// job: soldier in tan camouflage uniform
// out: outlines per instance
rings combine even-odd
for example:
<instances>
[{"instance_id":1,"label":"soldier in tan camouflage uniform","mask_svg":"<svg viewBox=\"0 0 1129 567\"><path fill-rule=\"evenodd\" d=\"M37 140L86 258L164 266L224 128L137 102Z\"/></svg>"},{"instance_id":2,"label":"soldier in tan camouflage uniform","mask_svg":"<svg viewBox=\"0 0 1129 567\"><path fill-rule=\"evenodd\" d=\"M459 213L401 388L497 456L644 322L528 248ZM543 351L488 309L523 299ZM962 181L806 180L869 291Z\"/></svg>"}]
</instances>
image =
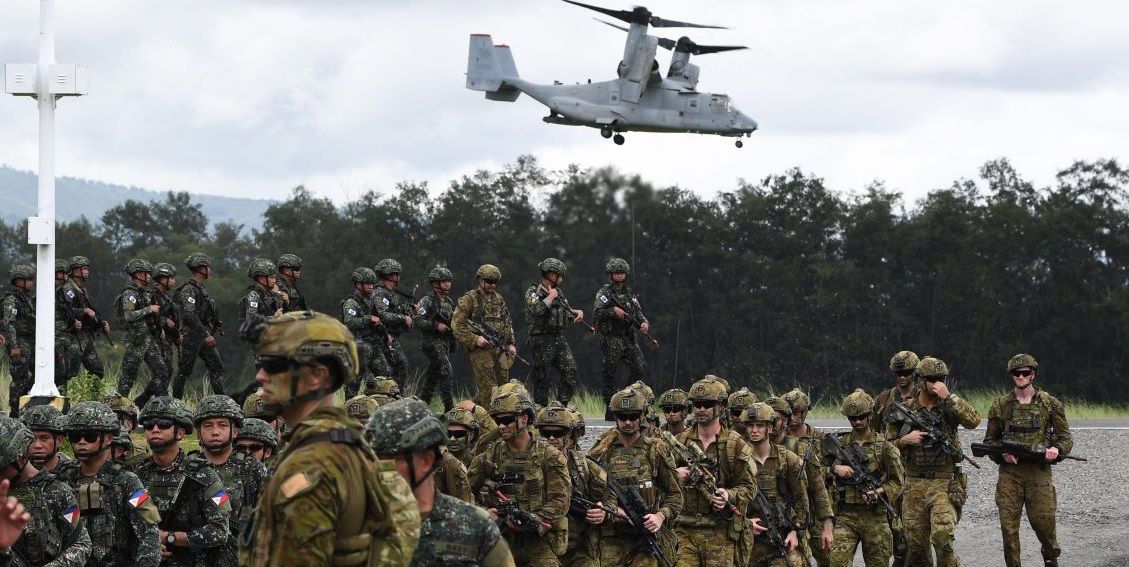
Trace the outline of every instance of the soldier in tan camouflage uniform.
<instances>
[{"instance_id":1,"label":"soldier in tan camouflage uniform","mask_svg":"<svg viewBox=\"0 0 1129 567\"><path fill-rule=\"evenodd\" d=\"M824 443L823 457L834 481L837 506L834 542L831 554L832 567L851 567L858 545L862 544L864 560L867 567L889 567L893 544L886 504L896 500L903 482L903 469L898 450L881 434L873 431L869 423L874 405L872 398L860 389L844 398L840 411L848 418L851 428L848 432L827 434L836 436L843 451L850 451L856 461L865 465L863 473L881 485L876 488L858 482L859 477L841 453L830 443Z\"/></svg>"},{"instance_id":2,"label":"soldier in tan camouflage uniform","mask_svg":"<svg viewBox=\"0 0 1129 567\"><path fill-rule=\"evenodd\" d=\"M788 439L795 439L784 444L803 458L809 454L809 448L815 461L819 461L819 453L825 432L806 423L806 418L810 410L811 403L808 395L797 388L786 393L781 397L791 408L790 416L786 422ZM806 549L821 567L827 567L830 563L830 545L827 537L828 531L826 523L819 524L813 523L809 524ZM816 483L814 477L808 485L811 491ZM826 478L826 468L822 468L820 478ZM812 509L818 509L818 503Z\"/></svg>"},{"instance_id":3,"label":"soldier in tan camouflage uniform","mask_svg":"<svg viewBox=\"0 0 1129 567\"><path fill-rule=\"evenodd\" d=\"M902 506L902 515L907 541L906 565L931 565L930 546L936 555L938 567L952 567L960 564L954 548L955 530L966 495L967 481L959 465L963 457L957 458L941 447L924 447L925 432L912 427L894 412L889 421L887 436L900 449L905 469L905 483ZM958 425L971 430L979 425L981 418L976 409L963 399L950 392L945 383L949 371L945 363L937 358L927 357L920 361L915 371L915 377L918 381L919 396L906 405L909 411L926 413L943 421L943 433L951 439L954 448L959 451L957 432Z\"/></svg>"},{"instance_id":4,"label":"soldier in tan camouflage uniform","mask_svg":"<svg viewBox=\"0 0 1129 567\"><path fill-rule=\"evenodd\" d=\"M1013 390L997 399L989 410L985 444L1009 441L1046 446L1046 453L1043 462L1022 461L1015 455L1006 454L1001 458L992 457L1000 466L995 496L1002 532L1005 564L1009 567L1018 567L1020 563L1020 545L1019 530L1022 511L1026 506L1028 519L1040 543L1046 567L1057 567L1060 550L1056 534L1057 497L1053 482L1051 465L1060 461L1073 449L1073 439L1062 403L1044 390L1033 386L1040 366L1030 354L1017 354L1009 360L1007 367L1014 384Z\"/></svg>"},{"instance_id":5,"label":"soldier in tan camouflage uniform","mask_svg":"<svg viewBox=\"0 0 1129 567\"><path fill-rule=\"evenodd\" d=\"M240 565L259 566L327 564L350 565L379 564L405 564L413 553L419 536L420 516L409 487L391 464L377 459L362 437L360 425L333 403L334 393L358 372L359 362L354 338L340 322L326 315L309 311L288 313L261 321L262 328L248 330L262 365L255 378L263 387L264 411L284 418L293 428L273 475L266 482L250 525L241 538Z\"/></svg>"},{"instance_id":6,"label":"soldier in tan camouflage uniform","mask_svg":"<svg viewBox=\"0 0 1129 567\"><path fill-rule=\"evenodd\" d=\"M456 340L467 350L477 387L474 402L480 406L489 406L492 388L506 383L517 352L511 317L504 299L496 290L501 273L498 267L491 264L484 264L476 270L477 287L467 292L458 299L452 322L452 327ZM506 351L499 351L490 345L486 338L471 329L468 320L500 333L506 343Z\"/></svg>"},{"instance_id":7,"label":"soldier in tan camouflage uniform","mask_svg":"<svg viewBox=\"0 0 1129 567\"><path fill-rule=\"evenodd\" d=\"M878 394L875 399L874 408L870 422L872 429L885 436L888 417L893 403L898 402L904 404L917 397L918 393L913 374L919 361L918 355L911 351L902 350L894 354L889 363L890 371L894 374L895 386ZM893 562L894 567L903 567L905 563L906 544L903 524L900 516L891 518L890 524L893 540L894 551ZM896 511L901 509L901 492L890 500Z\"/></svg>"},{"instance_id":8,"label":"soldier in tan camouflage uniform","mask_svg":"<svg viewBox=\"0 0 1129 567\"><path fill-rule=\"evenodd\" d=\"M777 423L775 411L765 402L753 402L734 420L749 442L756 467L757 490L762 493L769 508L769 516L776 520L775 527L767 521L765 510L755 503L743 509L753 525L748 533L756 538L745 562L738 562L738 565L755 565L767 567L793 567L803 564L805 560L799 545L808 515L807 478L803 470L804 465L799 456L773 441L773 429ZM764 534L773 528L782 540L787 552L782 552L772 545L768 536Z\"/></svg>"},{"instance_id":9,"label":"soldier in tan camouflage uniform","mask_svg":"<svg viewBox=\"0 0 1129 567\"><path fill-rule=\"evenodd\" d=\"M690 402L687 393L680 389L672 389L665 392L659 397L658 404L660 410L666 421L659 428L676 436L682 433L687 427L687 418Z\"/></svg>"},{"instance_id":10,"label":"soldier in tan camouflage uniform","mask_svg":"<svg viewBox=\"0 0 1129 567\"><path fill-rule=\"evenodd\" d=\"M462 407L456 407L445 413L444 418L447 428L447 452L459 459L464 465L469 466L474 456L472 449L475 445L478 437L479 424L472 412Z\"/></svg>"},{"instance_id":11,"label":"soldier in tan camouflage uniform","mask_svg":"<svg viewBox=\"0 0 1129 567\"><path fill-rule=\"evenodd\" d=\"M118 417L124 435L130 438L129 448L126 454L121 460L126 467L131 469L151 456L151 452L147 445L133 442L131 435L137 428L139 415L139 409L134 402L127 397L113 393L105 397L103 401Z\"/></svg>"},{"instance_id":12,"label":"soldier in tan camouflage uniform","mask_svg":"<svg viewBox=\"0 0 1129 567\"><path fill-rule=\"evenodd\" d=\"M782 397L770 396L763 401L776 412L777 417L772 430L773 442L785 447L800 457L804 465L804 475L807 482L809 509L809 517L804 520L808 535L801 534L800 540L801 554L806 558L813 559L812 546L816 547L820 553L829 554L833 542L834 516L833 508L827 485L824 481L828 470L821 465L820 453L821 449L815 445L811 437L798 438L787 435L788 430L787 425L791 418L792 408ZM814 531L819 537L814 539L809 536Z\"/></svg>"}]
</instances>

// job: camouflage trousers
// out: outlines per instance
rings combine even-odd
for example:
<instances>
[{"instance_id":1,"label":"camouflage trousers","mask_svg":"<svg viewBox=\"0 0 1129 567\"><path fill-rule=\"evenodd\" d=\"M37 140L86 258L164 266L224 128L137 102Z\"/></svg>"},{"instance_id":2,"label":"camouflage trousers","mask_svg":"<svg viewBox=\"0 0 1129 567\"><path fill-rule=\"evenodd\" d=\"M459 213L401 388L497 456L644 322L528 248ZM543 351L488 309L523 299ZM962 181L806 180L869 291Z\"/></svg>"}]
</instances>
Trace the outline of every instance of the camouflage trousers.
<instances>
[{"instance_id":1,"label":"camouflage trousers","mask_svg":"<svg viewBox=\"0 0 1129 567\"><path fill-rule=\"evenodd\" d=\"M358 376L345 384L346 400L354 397L360 392L362 383L368 387L375 387L375 376L390 376L392 371L384 354L381 345L375 341L384 341L383 335L369 339L362 339L357 341L358 355L360 366Z\"/></svg>"},{"instance_id":2,"label":"camouflage trousers","mask_svg":"<svg viewBox=\"0 0 1129 567\"><path fill-rule=\"evenodd\" d=\"M566 406L575 393L577 367L570 348L563 335L534 335L529 338L529 344L531 348L531 393L536 403L543 406L549 403L549 372L551 368L556 368L560 376L556 399Z\"/></svg>"},{"instance_id":3,"label":"camouflage trousers","mask_svg":"<svg viewBox=\"0 0 1129 567\"><path fill-rule=\"evenodd\" d=\"M831 554L830 550L824 550L821 546L821 542L822 524L816 523L808 528L806 539L802 534L798 534L801 540L801 544L802 552L806 557L810 556L816 563L820 567L828 567L831 563Z\"/></svg>"},{"instance_id":4,"label":"camouflage trousers","mask_svg":"<svg viewBox=\"0 0 1129 567\"><path fill-rule=\"evenodd\" d=\"M729 527L724 525L716 526L695 527L683 525L678 525L675 531L680 543L678 550L678 558L676 562L679 567L733 567L736 543L729 536Z\"/></svg>"},{"instance_id":5,"label":"camouflage trousers","mask_svg":"<svg viewBox=\"0 0 1129 567\"><path fill-rule=\"evenodd\" d=\"M7 344L11 382L9 388L9 412L11 417L18 417L19 409L19 398L29 393L34 381L34 375L32 371L34 367L34 347L31 342L24 339L16 338ZM13 349L18 347L21 351L19 357L13 357L11 353Z\"/></svg>"},{"instance_id":6,"label":"camouflage trousers","mask_svg":"<svg viewBox=\"0 0 1129 567\"><path fill-rule=\"evenodd\" d=\"M205 375L211 386L212 394L224 394L223 384L225 377L224 369L217 347L209 347L205 344L203 336L185 335L180 349L177 373L172 385L172 397L182 398L187 380L192 374L197 358L203 359L205 366Z\"/></svg>"},{"instance_id":7,"label":"camouflage trousers","mask_svg":"<svg viewBox=\"0 0 1129 567\"><path fill-rule=\"evenodd\" d=\"M787 558L781 557L778 551L770 544L762 538L756 540L752 550L750 558L747 564L750 567L799 567L807 565L804 557L799 547L787 553Z\"/></svg>"},{"instance_id":8,"label":"camouflage trousers","mask_svg":"<svg viewBox=\"0 0 1129 567\"><path fill-rule=\"evenodd\" d=\"M104 376L104 365L96 349L95 336L93 332L83 331L69 335L68 364L67 363L68 379L76 377L81 366L90 373L100 378Z\"/></svg>"},{"instance_id":9,"label":"camouflage trousers","mask_svg":"<svg viewBox=\"0 0 1129 567\"><path fill-rule=\"evenodd\" d=\"M453 371L449 356L452 343L448 340L425 340L421 346L422 351L428 360L428 364L423 379L423 383L418 395L418 397L429 405L437 387L438 387L445 411L449 411L454 406L453 397Z\"/></svg>"},{"instance_id":10,"label":"camouflage trousers","mask_svg":"<svg viewBox=\"0 0 1129 567\"><path fill-rule=\"evenodd\" d=\"M409 372L407 358L402 346L397 337L393 336L392 341L388 350L388 363L391 369L390 375L403 389Z\"/></svg>"},{"instance_id":11,"label":"camouflage trousers","mask_svg":"<svg viewBox=\"0 0 1129 567\"><path fill-rule=\"evenodd\" d=\"M515 533L508 530L503 530L503 535L510 547L511 552L517 567L556 567L560 565L559 558L552 550L548 542L548 534L543 538L534 533Z\"/></svg>"},{"instance_id":12,"label":"camouflage trousers","mask_svg":"<svg viewBox=\"0 0 1129 567\"><path fill-rule=\"evenodd\" d=\"M468 353L470 363L474 376L477 390L474 399L475 403L484 407L489 407L493 388L509 381L509 369L513 363L512 358L505 354L497 352L491 349L476 349Z\"/></svg>"},{"instance_id":13,"label":"camouflage trousers","mask_svg":"<svg viewBox=\"0 0 1129 567\"><path fill-rule=\"evenodd\" d=\"M603 335L601 339L601 351L603 355L602 379L601 391L605 404L610 403L611 398L618 389L616 385L616 375L619 363L623 361L630 370L630 382L645 380L646 364L643 358L642 353L633 335Z\"/></svg>"},{"instance_id":14,"label":"camouflage trousers","mask_svg":"<svg viewBox=\"0 0 1129 567\"><path fill-rule=\"evenodd\" d=\"M569 544L567 552L560 559L561 567L597 567L601 566L600 555L600 528L587 525L583 527L577 525L578 522L583 522L583 520L575 520L569 517Z\"/></svg>"},{"instance_id":15,"label":"camouflage trousers","mask_svg":"<svg viewBox=\"0 0 1129 567\"><path fill-rule=\"evenodd\" d=\"M914 566L932 566L931 549L936 555L936 563L938 567L959 567L959 560L954 549L955 531L958 518L958 514L950 497L950 479L919 478L906 474L902 503L902 515L907 542L906 564Z\"/></svg>"},{"instance_id":16,"label":"camouflage trousers","mask_svg":"<svg viewBox=\"0 0 1129 567\"><path fill-rule=\"evenodd\" d=\"M1050 466L1031 463L1022 463L1018 465L1001 465L997 482L995 499L998 510L1002 534L1005 564L1009 567L1020 566L1020 542L1019 531L1022 512L1026 506L1028 519L1041 545L1041 552L1044 559L1057 559L1061 552L1057 538L1055 521L1057 506L1057 497Z\"/></svg>"},{"instance_id":17,"label":"camouflage trousers","mask_svg":"<svg viewBox=\"0 0 1129 567\"><path fill-rule=\"evenodd\" d=\"M640 538L634 535L617 535L604 534L601 539L600 552L600 564L606 566L643 567L658 567L659 563L657 558L649 554L645 546L640 544Z\"/></svg>"},{"instance_id":18,"label":"camouflage trousers","mask_svg":"<svg viewBox=\"0 0 1129 567\"><path fill-rule=\"evenodd\" d=\"M54 377L55 383L60 392L65 395L66 389L66 385L71 375L70 370L68 366L71 359L70 355L71 345L70 334L64 331L60 331L56 328L54 349L55 361Z\"/></svg>"},{"instance_id":19,"label":"camouflage trousers","mask_svg":"<svg viewBox=\"0 0 1129 567\"><path fill-rule=\"evenodd\" d=\"M755 540L752 528L741 531L735 546L734 565L740 567L751 565L751 561ZM748 519L747 522L752 522ZM751 523L746 524L751 526Z\"/></svg>"},{"instance_id":20,"label":"camouflage trousers","mask_svg":"<svg viewBox=\"0 0 1129 567\"><path fill-rule=\"evenodd\" d=\"M859 544L862 544L863 556L866 567L888 567L892 554L892 536L885 508L858 504L843 504L836 513L833 546L831 550L831 567L851 567Z\"/></svg>"},{"instance_id":21,"label":"camouflage trousers","mask_svg":"<svg viewBox=\"0 0 1129 567\"><path fill-rule=\"evenodd\" d=\"M139 367L143 363L149 368L150 380L142 395L138 397L138 405L142 408L149 397L167 395L170 377L170 369L165 365L166 360L161 348L159 339L149 336L136 336L126 341L117 387L118 394L126 397L130 395L138 374Z\"/></svg>"}]
</instances>

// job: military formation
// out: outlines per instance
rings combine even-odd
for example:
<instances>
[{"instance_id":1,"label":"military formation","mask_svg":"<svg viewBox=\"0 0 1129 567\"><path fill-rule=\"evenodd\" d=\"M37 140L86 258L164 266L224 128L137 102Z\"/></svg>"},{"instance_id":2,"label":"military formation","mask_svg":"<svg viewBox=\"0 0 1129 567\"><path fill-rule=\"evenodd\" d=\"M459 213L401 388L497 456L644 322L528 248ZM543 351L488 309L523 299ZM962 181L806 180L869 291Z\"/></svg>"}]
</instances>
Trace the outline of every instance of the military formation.
<instances>
[{"instance_id":1,"label":"military formation","mask_svg":"<svg viewBox=\"0 0 1129 567\"><path fill-rule=\"evenodd\" d=\"M711 374L655 397L638 339L658 345L628 279L628 262L614 257L606 266L609 281L596 291L592 312L604 362L601 390L613 426L584 450L585 418L573 405L577 366L564 330L588 322L561 289L568 269L561 260L546 257L522 300L529 361L519 355L509 307L497 290L502 271L490 263L477 268L474 287L455 299L452 272L440 266L428 271L426 294L400 290L401 263L391 258L352 271L352 290L335 316L312 311L298 287L303 262L294 254L252 261L240 306L240 337L251 345L256 379L228 397L216 337L226 333L206 284L214 262L198 252L185 259L186 279L177 286L177 268L134 258L123 269L129 279L113 304L125 351L115 391L101 401L84 401L61 413L55 405L18 405L31 386L34 346L34 270L25 264L12 268L0 325L12 375L11 416L0 418L0 497L0 527L0 565L413 565L850 566L860 552L865 565L959 565L953 542L967 493L966 466L979 466L961 447L956 430L980 425L979 412L950 389L948 364L901 350L888 363L894 386L873 396L859 389L841 400L845 431L828 433L806 423L812 400L801 390L765 396ZM984 440L971 450L998 463L997 502L1007 565L1019 565L1019 525L1025 507L1046 566L1059 564L1052 465L1070 457L1073 443L1062 403L1034 384L1040 366L1032 355L1020 353L1006 363L1015 388L992 404ZM80 255L57 267L56 382L61 391L81 367L100 380L105 372L94 342L109 337L110 325L94 308L85 288L91 263ZM409 364L399 337L417 329L427 364L417 398L404 396ZM472 399L456 401L450 356L459 344L467 352L476 388ZM212 391L190 408L181 398L198 357ZM515 360L529 366L528 383L509 378ZM635 382L624 389L615 383L621 364ZM143 365L150 379L131 400ZM188 434L197 435L199 451L182 447ZM437 393L443 410L434 413L429 404Z\"/></svg>"}]
</instances>

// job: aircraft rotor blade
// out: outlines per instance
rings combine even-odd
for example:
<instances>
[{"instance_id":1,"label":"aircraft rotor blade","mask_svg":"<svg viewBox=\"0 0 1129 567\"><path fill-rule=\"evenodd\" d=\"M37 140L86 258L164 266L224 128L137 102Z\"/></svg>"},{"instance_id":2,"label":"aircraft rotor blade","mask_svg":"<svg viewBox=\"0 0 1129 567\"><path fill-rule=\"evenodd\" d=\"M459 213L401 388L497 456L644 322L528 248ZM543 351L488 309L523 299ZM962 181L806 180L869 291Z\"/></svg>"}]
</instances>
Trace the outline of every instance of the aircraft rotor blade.
<instances>
[{"instance_id":1,"label":"aircraft rotor blade","mask_svg":"<svg viewBox=\"0 0 1129 567\"><path fill-rule=\"evenodd\" d=\"M573 0L563 0L564 2L589 9L606 15L628 23L632 21L633 12L624 10L614 10L584 3Z\"/></svg>"},{"instance_id":2,"label":"aircraft rotor blade","mask_svg":"<svg viewBox=\"0 0 1129 567\"><path fill-rule=\"evenodd\" d=\"M667 38L659 37L657 38L659 46L665 49L669 50L673 50L677 47L677 42Z\"/></svg>"},{"instance_id":3,"label":"aircraft rotor blade","mask_svg":"<svg viewBox=\"0 0 1129 567\"><path fill-rule=\"evenodd\" d=\"M629 29L625 27L602 20L598 18L592 18L596 21L617 29L618 29L628 33Z\"/></svg>"},{"instance_id":4,"label":"aircraft rotor blade","mask_svg":"<svg viewBox=\"0 0 1129 567\"><path fill-rule=\"evenodd\" d=\"M715 29L730 29L723 26L706 25L690 23L664 19L653 15L650 19L650 25L657 28L668 27L704 28ZM568 2L572 0L564 0Z\"/></svg>"},{"instance_id":5,"label":"aircraft rotor blade","mask_svg":"<svg viewBox=\"0 0 1129 567\"><path fill-rule=\"evenodd\" d=\"M695 44L688 52L694 55L701 55L736 50L747 49L747 46L719 46L699 45Z\"/></svg>"}]
</instances>

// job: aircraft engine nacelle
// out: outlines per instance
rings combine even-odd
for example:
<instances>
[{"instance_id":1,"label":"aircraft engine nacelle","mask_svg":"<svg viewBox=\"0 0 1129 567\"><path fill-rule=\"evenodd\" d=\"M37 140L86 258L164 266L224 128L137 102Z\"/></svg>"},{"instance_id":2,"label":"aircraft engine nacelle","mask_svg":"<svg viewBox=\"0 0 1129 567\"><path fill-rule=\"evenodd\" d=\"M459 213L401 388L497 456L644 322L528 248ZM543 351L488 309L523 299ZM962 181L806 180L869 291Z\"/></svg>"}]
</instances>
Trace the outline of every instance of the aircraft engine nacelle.
<instances>
[{"instance_id":1,"label":"aircraft engine nacelle","mask_svg":"<svg viewBox=\"0 0 1129 567\"><path fill-rule=\"evenodd\" d=\"M662 80L662 75L659 69L659 64L656 60L652 60L652 66L650 74L648 81L649 84L660 84Z\"/></svg>"},{"instance_id":2,"label":"aircraft engine nacelle","mask_svg":"<svg viewBox=\"0 0 1129 567\"><path fill-rule=\"evenodd\" d=\"M655 56L658 45L657 38L645 35L632 50L629 57L625 57L623 65L625 68L620 77L624 80L621 89L621 100L636 103L641 99L642 93L655 70Z\"/></svg>"}]
</instances>

